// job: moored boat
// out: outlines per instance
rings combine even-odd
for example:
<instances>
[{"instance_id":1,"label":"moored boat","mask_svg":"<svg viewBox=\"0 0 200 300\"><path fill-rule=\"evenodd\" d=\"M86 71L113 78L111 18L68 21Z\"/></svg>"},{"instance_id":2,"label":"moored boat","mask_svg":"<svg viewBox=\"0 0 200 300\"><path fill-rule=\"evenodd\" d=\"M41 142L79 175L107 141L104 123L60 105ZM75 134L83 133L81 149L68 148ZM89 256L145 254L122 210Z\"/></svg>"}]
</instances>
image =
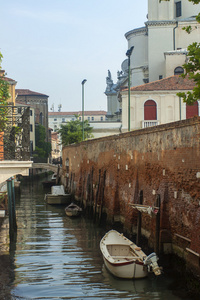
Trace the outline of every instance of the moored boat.
<instances>
[{"instance_id":1,"label":"moored boat","mask_svg":"<svg viewBox=\"0 0 200 300\"><path fill-rule=\"evenodd\" d=\"M77 205L73 203L70 204L70 205L65 208L65 212L67 216L72 217L76 217L80 216L80 215L82 212L82 208L81 208Z\"/></svg>"},{"instance_id":2,"label":"moored boat","mask_svg":"<svg viewBox=\"0 0 200 300\"><path fill-rule=\"evenodd\" d=\"M107 269L115 276L121 278L131 279L142 278L146 277L151 270L153 271L155 275L161 275L161 270L157 263L158 258L154 252L148 256L138 246L118 232L114 230L109 230L111 231L107 232L100 242L100 247L103 257L104 262Z\"/></svg>"},{"instance_id":3,"label":"moored boat","mask_svg":"<svg viewBox=\"0 0 200 300\"><path fill-rule=\"evenodd\" d=\"M45 200L47 204L57 205L62 204L69 204L71 201L71 194L65 194L64 187L65 186L61 185L59 186L52 186L51 189L51 193L49 193L45 194L44 200Z\"/></svg>"}]
</instances>

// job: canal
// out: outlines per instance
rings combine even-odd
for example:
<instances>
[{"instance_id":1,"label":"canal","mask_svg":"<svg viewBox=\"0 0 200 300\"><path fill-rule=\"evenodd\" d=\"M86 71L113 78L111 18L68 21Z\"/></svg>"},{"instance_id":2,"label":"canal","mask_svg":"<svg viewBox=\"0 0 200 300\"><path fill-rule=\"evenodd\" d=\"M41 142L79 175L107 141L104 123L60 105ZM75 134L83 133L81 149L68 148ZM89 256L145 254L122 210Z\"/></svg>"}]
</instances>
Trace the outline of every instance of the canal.
<instances>
[{"instance_id":1,"label":"canal","mask_svg":"<svg viewBox=\"0 0 200 300\"><path fill-rule=\"evenodd\" d=\"M10 253L14 262L13 279L11 293L14 299L41 299L140 299L173 300L184 299L174 295L170 289L171 279L164 274L157 278L152 273L148 278L140 280L121 280L115 278L105 269L99 247L100 238L106 233L106 229L96 225L89 219L83 216L76 219L72 219L66 216L64 211L64 207L56 207L45 204L44 199L45 192L40 180L30 183L23 183L21 187L21 194L19 198L16 202L16 210L18 230L17 235L17 240Z\"/></svg>"}]
</instances>

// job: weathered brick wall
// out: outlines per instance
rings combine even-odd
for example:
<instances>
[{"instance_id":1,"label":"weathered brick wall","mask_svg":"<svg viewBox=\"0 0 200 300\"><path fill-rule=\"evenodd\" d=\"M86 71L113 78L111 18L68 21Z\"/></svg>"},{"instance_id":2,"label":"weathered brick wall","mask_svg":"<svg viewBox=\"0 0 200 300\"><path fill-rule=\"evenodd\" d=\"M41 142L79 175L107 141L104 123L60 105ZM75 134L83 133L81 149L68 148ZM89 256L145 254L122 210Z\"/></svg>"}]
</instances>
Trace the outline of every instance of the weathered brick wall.
<instances>
[{"instance_id":1,"label":"weathered brick wall","mask_svg":"<svg viewBox=\"0 0 200 300\"><path fill-rule=\"evenodd\" d=\"M121 220L124 224L124 228L129 231L135 230L137 219L137 211L131 207L128 203L139 203L139 195L143 190L143 204L152 206L156 205L156 197L160 194L161 205L160 240L162 245L169 247L173 246L175 250L182 249L187 253L186 248L195 252L193 255L197 257L200 252L200 132L200 117L130 132L118 135L91 140L63 148L63 163L64 177L69 172L69 178L65 177L64 181L74 190L77 199L84 200L85 205L91 205L95 211L101 209L106 212L109 220ZM143 232L153 244L155 238L155 217L151 218L147 215L142 215L142 226ZM65 166L66 159L69 159L69 168Z\"/></svg>"}]
</instances>

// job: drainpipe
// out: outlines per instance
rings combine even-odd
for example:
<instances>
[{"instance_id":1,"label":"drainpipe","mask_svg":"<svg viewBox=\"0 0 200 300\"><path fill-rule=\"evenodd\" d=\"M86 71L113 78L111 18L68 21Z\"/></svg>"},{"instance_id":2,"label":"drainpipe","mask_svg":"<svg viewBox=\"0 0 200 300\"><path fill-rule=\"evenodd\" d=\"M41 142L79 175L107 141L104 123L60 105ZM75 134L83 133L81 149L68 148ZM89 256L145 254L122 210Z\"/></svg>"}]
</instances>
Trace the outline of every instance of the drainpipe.
<instances>
[{"instance_id":1,"label":"drainpipe","mask_svg":"<svg viewBox=\"0 0 200 300\"><path fill-rule=\"evenodd\" d=\"M175 31L177 27L178 29L178 22L176 22L176 25L173 29L173 47L174 49L172 50L176 50L176 49L175 46L176 48L175 41Z\"/></svg>"}]
</instances>

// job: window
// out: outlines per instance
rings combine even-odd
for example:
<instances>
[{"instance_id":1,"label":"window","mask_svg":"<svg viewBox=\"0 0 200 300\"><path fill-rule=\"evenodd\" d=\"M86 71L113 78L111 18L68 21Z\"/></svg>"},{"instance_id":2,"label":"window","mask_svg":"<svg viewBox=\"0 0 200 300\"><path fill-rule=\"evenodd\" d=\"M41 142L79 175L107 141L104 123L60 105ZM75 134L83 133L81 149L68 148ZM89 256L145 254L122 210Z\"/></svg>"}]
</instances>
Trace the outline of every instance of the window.
<instances>
[{"instance_id":1,"label":"window","mask_svg":"<svg viewBox=\"0 0 200 300\"><path fill-rule=\"evenodd\" d=\"M163 75L159 75L159 80L163 79Z\"/></svg>"},{"instance_id":2,"label":"window","mask_svg":"<svg viewBox=\"0 0 200 300\"><path fill-rule=\"evenodd\" d=\"M199 114L198 103L197 101L192 105L190 105L186 104L186 119L192 118L192 117L200 115Z\"/></svg>"},{"instance_id":3,"label":"window","mask_svg":"<svg viewBox=\"0 0 200 300\"><path fill-rule=\"evenodd\" d=\"M174 71L174 75L179 75L184 73L184 69L183 68L179 66L180 67L176 67Z\"/></svg>"},{"instance_id":4,"label":"window","mask_svg":"<svg viewBox=\"0 0 200 300\"><path fill-rule=\"evenodd\" d=\"M103 117L101 115L101 121L103 121Z\"/></svg>"},{"instance_id":5,"label":"window","mask_svg":"<svg viewBox=\"0 0 200 300\"><path fill-rule=\"evenodd\" d=\"M176 17L180 17L182 14L181 9L182 11L181 6L181 1L177 1L179 2L176 2Z\"/></svg>"},{"instance_id":6,"label":"window","mask_svg":"<svg viewBox=\"0 0 200 300\"><path fill-rule=\"evenodd\" d=\"M57 121L57 118L54 118L54 121Z\"/></svg>"},{"instance_id":7,"label":"window","mask_svg":"<svg viewBox=\"0 0 200 300\"><path fill-rule=\"evenodd\" d=\"M30 110L30 116L32 116L32 110Z\"/></svg>"},{"instance_id":8,"label":"window","mask_svg":"<svg viewBox=\"0 0 200 300\"><path fill-rule=\"evenodd\" d=\"M62 122L65 122L65 118L62 118Z\"/></svg>"},{"instance_id":9,"label":"window","mask_svg":"<svg viewBox=\"0 0 200 300\"><path fill-rule=\"evenodd\" d=\"M94 121L94 117L92 117L92 121Z\"/></svg>"},{"instance_id":10,"label":"window","mask_svg":"<svg viewBox=\"0 0 200 300\"><path fill-rule=\"evenodd\" d=\"M79 117L79 120L81 120L81 117Z\"/></svg>"},{"instance_id":11,"label":"window","mask_svg":"<svg viewBox=\"0 0 200 300\"><path fill-rule=\"evenodd\" d=\"M157 106L155 101L151 100L147 100L144 105L144 120L157 120Z\"/></svg>"},{"instance_id":12,"label":"window","mask_svg":"<svg viewBox=\"0 0 200 300\"><path fill-rule=\"evenodd\" d=\"M88 117L88 121L90 121L90 117Z\"/></svg>"},{"instance_id":13,"label":"window","mask_svg":"<svg viewBox=\"0 0 200 300\"><path fill-rule=\"evenodd\" d=\"M30 125L30 132L34 131L33 130L33 127L31 123Z\"/></svg>"}]
</instances>

